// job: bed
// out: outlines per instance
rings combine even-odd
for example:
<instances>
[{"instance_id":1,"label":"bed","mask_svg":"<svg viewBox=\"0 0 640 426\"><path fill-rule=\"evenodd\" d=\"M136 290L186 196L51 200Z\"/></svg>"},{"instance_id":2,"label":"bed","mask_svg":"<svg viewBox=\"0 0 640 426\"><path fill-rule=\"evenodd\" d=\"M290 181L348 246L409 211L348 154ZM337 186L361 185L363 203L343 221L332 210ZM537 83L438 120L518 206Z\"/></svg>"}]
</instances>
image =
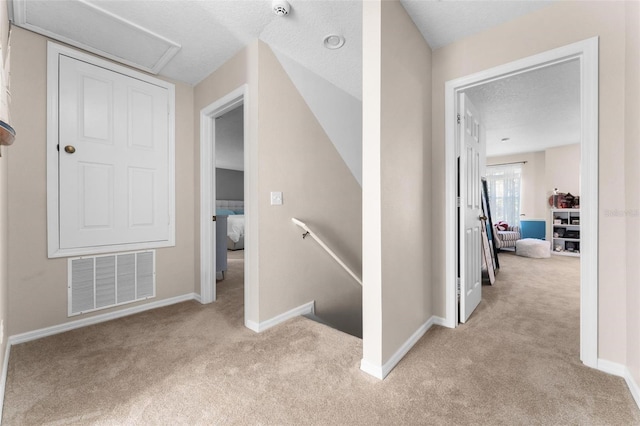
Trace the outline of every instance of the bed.
<instances>
[{"instance_id":1,"label":"bed","mask_svg":"<svg viewBox=\"0 0 640 426\"><path fill-rule=\"evenodd\" d=\"M227 224L226 245L229 250L239 250L244 249L245 220L244 211L244 202L240 200L216 200L216 216L227 216ZM220 238L224 238L226 236L221 234Z\"/></svg>"}]
</instances>

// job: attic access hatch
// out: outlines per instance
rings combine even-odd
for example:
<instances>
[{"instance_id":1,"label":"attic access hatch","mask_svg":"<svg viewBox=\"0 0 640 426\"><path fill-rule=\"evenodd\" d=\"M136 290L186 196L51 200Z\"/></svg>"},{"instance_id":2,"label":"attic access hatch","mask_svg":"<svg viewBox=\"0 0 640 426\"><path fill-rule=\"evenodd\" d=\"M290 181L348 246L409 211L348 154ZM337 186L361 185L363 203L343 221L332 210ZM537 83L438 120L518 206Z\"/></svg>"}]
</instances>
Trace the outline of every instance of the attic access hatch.
<instances>
[{"instance_id":1,"label":"attic access hatch","mask_svg":"<svg viewBox=\"0 0 640 426\"><path fill-rule=\"evenodd\" d=\"M11 0L9 4L11 21L15 25L113 60L157 75L176 54L182 46L145 28L83 0L73 1L27 1Z\"/></svg>"}]
</instances>

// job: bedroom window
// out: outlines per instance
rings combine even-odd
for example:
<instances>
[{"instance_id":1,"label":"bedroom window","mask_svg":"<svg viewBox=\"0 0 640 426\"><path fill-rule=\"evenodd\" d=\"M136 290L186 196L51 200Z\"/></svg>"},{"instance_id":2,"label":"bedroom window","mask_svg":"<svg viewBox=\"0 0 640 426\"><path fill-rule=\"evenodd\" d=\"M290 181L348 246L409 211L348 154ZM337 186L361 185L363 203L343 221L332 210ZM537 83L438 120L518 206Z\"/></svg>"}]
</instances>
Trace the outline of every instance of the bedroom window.
<instances>
[{"instance_id":1,"label":"bedroom window","mask_svg":"<svg viewBox=\"0 0 640 426\"><path fill-rule=\"evenodd\" d=\"M519 226L520 211L521 185L522 166L519 162L518 164L513 164L490 166L486 166L486 178L488 187L490 207L494 223L500 221L504 221L511 225Z\"/></svg>"}]
</instances>

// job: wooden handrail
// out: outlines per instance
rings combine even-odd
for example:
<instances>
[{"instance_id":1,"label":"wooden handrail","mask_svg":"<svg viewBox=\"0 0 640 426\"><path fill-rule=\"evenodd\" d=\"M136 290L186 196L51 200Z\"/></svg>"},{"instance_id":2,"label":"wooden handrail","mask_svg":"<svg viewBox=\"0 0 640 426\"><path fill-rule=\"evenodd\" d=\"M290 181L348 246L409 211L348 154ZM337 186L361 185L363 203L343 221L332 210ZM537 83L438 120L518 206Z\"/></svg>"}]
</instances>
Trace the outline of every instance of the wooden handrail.
<instances>
[{"instance_id":1,"label":"wooden handrail","mask_svg":"<svg viewBox=\"0 0 640 426\"><path fill-rule=\"evenodd\" d=\"M305 231L305 234L302 235L304 239L307 235L312 237L337 263L351 275L354 280L355 280L362 286L362 281L341 259L309 228L306 224L295 218L291 218L292 222L297 225Z\"/></svg>"}]
</instances>

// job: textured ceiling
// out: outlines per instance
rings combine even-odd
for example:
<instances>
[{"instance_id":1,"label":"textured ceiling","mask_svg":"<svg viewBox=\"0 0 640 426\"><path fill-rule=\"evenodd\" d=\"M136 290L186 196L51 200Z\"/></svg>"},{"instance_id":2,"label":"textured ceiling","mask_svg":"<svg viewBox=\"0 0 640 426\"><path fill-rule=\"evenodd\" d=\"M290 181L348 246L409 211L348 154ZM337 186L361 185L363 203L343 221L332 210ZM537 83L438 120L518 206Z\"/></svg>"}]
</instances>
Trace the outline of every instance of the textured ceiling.
<instances>
[{"instance_id":1,"label":"textured ceiling","mask_svg":"<svg viewBox=\"0 0 640 426\"><path fill-rule=\"evenodd\" d=\"M487 131L487 156L493 156L527 152L543 151L547 148L580 142L580 66L578 60L568 62L539 69L475 87L466 91L473 104L479 109ZM502 143L501 138L511 138L508 142Z\"/></svg>"},{"instance_id":2,"label":"textured ceiling","mask_svg":"<svg viewBox=\"0 0 640 426\"><path fill-rule=\"evenodd\" d=\"M198 83L257 37L358 99L362 99L362 2L358 0L291 0L291 13L286 17L276 17L271 10L271 0L18 0L10 0L10 5L15 9L25 8L27 24L33 19L31 29L56 38L56 33L68 42L75 39L85 45L92 43L112 58L122 54L141 59L142 64L164 76L192 84ZM550 2L514 1L449 1L401 0L431 46L436 48L544 6ZM129 22L146 34L155 34L169 46L180 46L175 56L171 57L175 49L159 59L149 54L153 43L159 44L158 48L167 47L152 38L136 37L117 21ZM325 36L334 33L344 35L346 44L340 50L326 50L322 43ZM95 8L107 12L107 16L100 17Z\"/></svg>"},{"instance_id":3,"label":"textured ceiling","mask_svg":"<svg viewBox=\"0 0 640 426\"><path fill-rule=\"evenodd\" d=\"M276 50L358 99L362 100L362 2L358 0L291 0L291 13L285 17L277 17L272 13L270 0L10 0L14 18L22 16L26 28L69 42L73 41L114 58L122 58L125 63L137 60L140 67L183 82L197 84L253 40L260 39ZM549 145L578 142L579 118L575 105L579 102L577 80L569 75L579 72L566 65L499 81L470 91L472 98L485 113L489 140L489 154L521 151L524 145L542 148ZM448 1L400 0L431 47L435 49L493 26L549 5L550 1ZM323 37L333 33L343 35L347 43L338 51L323 48ZM496 144L495 139L511 137L511 144Z\"/></svg>"},{"instance_id":4,"label":"textured ceiling","mask_svg":"<svg viewBox=\"0 0 640 426\"><path fill-rule=\"evenodd\" d=\"M527 0L513 1L453 1L401 0L401 2L426 40L433 49L439 48L463 38L477 33L554 3L550 1Z\"/></svg>"},{"instance_id":5,"label":"textured ceiling","mask_svg":"<svg viewBox=\"0 0 640 426\"><path fill-rule=\"evenodd\" d=\"M291 13L285 17L274 16L270 0L131 0L127 1L117 0L29 0L25 2L13 0L12 4L14 9L27 5L26 20L33 25L29 29L41 32L49 31L48 36L62 35L68 41L74 39L84 43L88 37L107 53L122 52L145 59L144 66L149 60L149 40L136 41L129 32L114 26L113 16L142 28L180 46L179 52L159 71L161 75L192 84L198 83L253 40L260 39L355 97L361 100L362 2L350 0L291 0ZM341 34L347 40L340 50L329 50L323 47L323 37L333 33ZM105 12L101 18L99 13L86 14L91 5ZM110 32L98 32L94 29L105 27L104 20L114 29Z\"/></svg>"}]
</instances>

